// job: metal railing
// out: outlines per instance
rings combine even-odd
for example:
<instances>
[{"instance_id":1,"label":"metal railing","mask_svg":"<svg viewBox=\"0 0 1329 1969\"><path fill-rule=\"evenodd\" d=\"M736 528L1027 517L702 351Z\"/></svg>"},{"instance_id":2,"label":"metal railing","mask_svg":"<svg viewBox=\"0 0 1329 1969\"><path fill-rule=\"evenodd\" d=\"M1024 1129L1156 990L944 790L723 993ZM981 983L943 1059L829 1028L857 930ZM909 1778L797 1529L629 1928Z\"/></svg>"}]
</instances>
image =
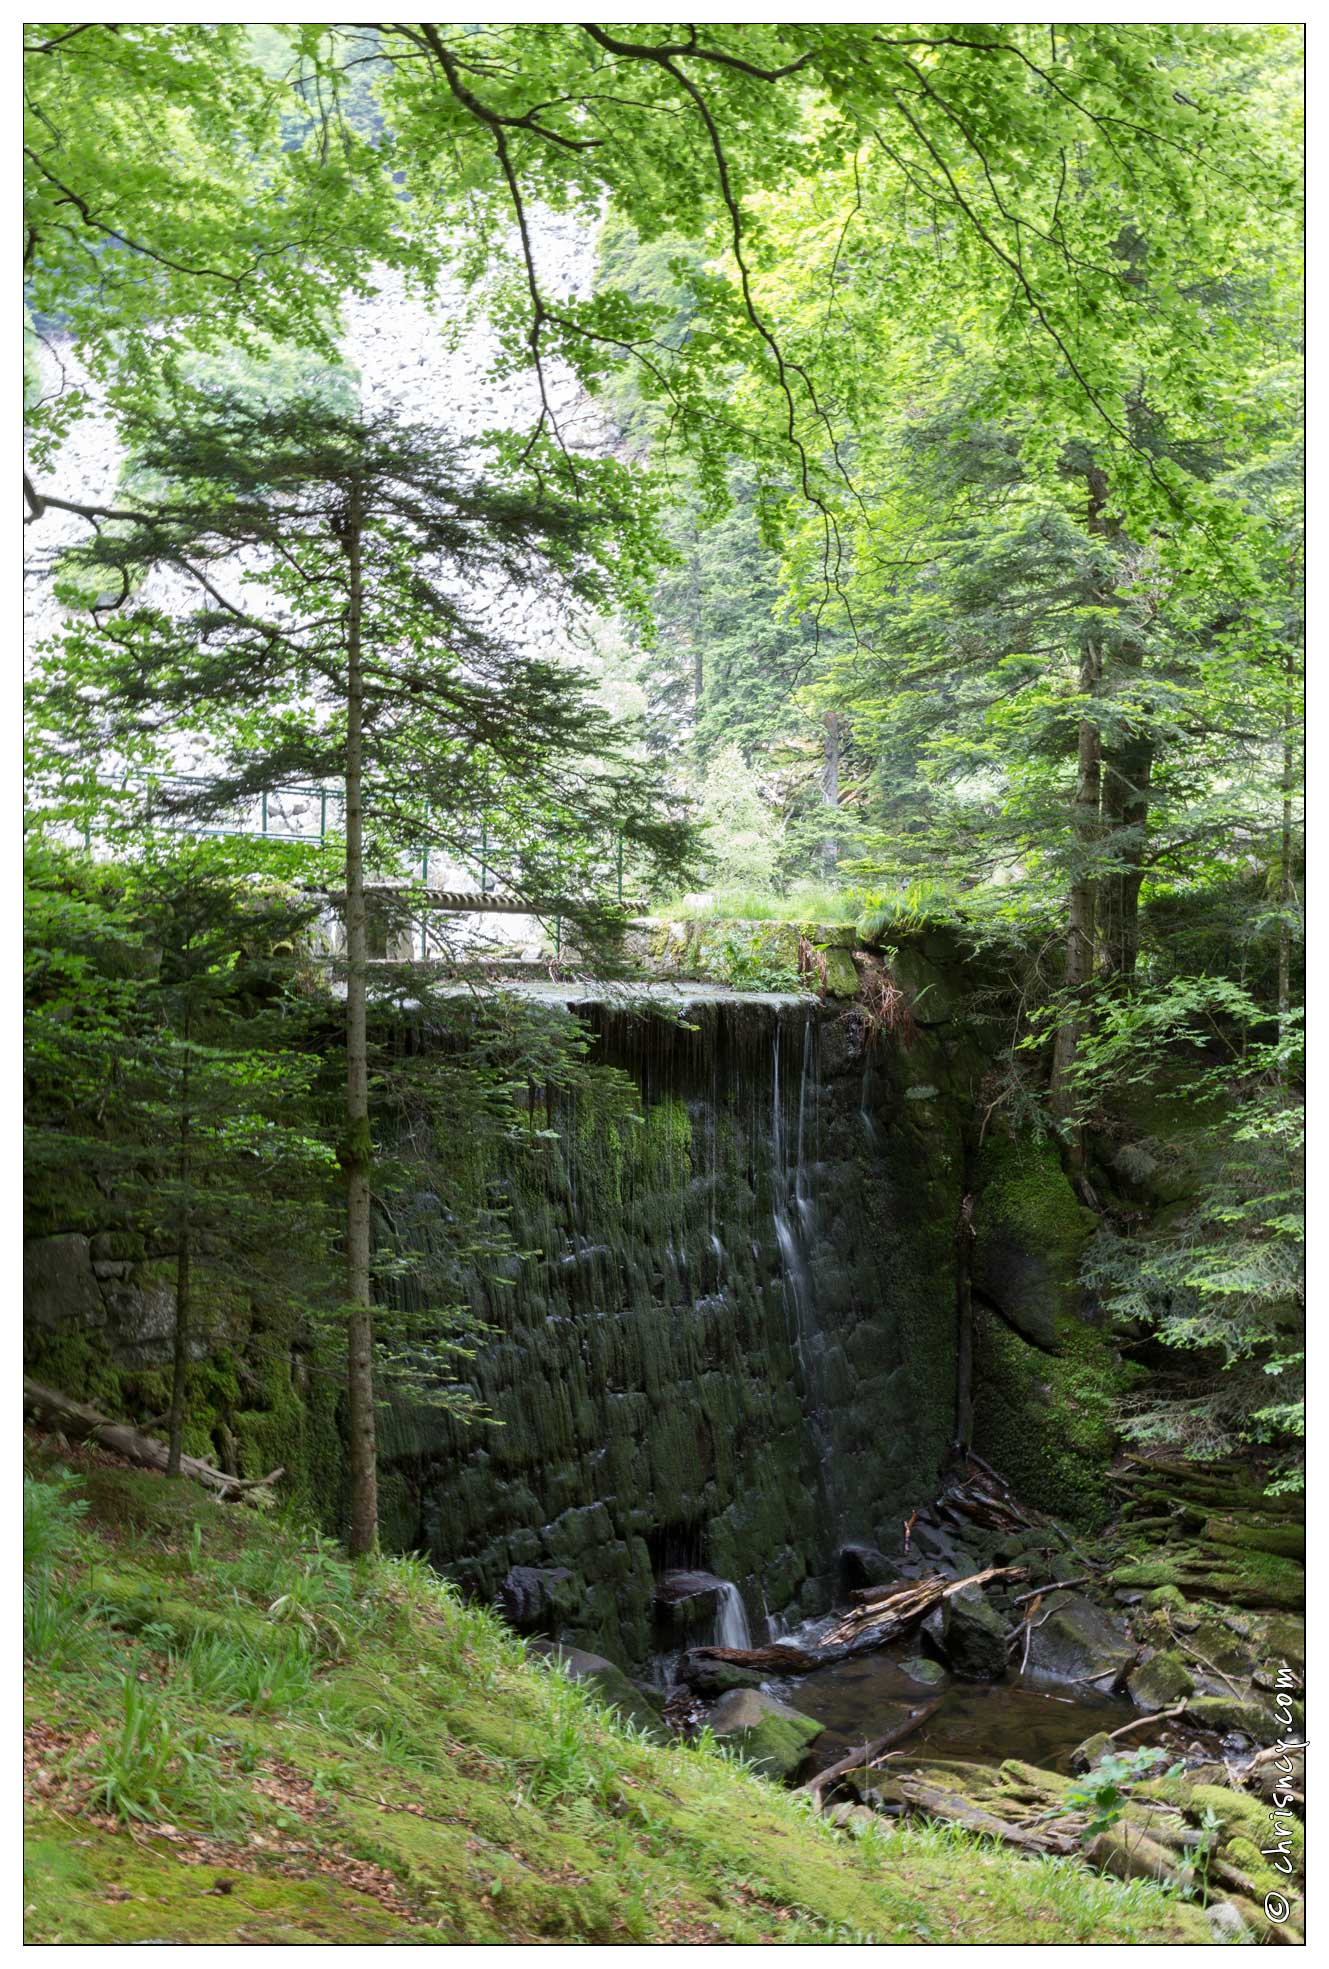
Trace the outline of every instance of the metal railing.
<instances>
[{"instance_id":1,"label":"metal railing","mask_svg":"<svg viewBox=\"0 0 1329 1969\"><path fill-rule=\"evenodd\" d=\"M258 825L214 824L179 818L161 822L167 828L200 838L242 838L251 837L321 846L342 828L329 825L329 808L344 808L344 793L338 788L313 785L277 785L250 797L258 800ZM290 799L318 801L318 830L273 827L272 805ZM216 786L216 778L206 775L173 773L149 775L145 777L147 819L152 822L154 790L173 786ZM494 873L488 862L489 835L486 821L478 827L479 904L470 906L483 913ZM613 854L616 904L623 908L625 847L623 830L615 831ZM427 889L430 875L430 847L426 844L421 852L420 882ZM554 937L556 955L562 955L563 911L555 910ZM94 831L89 823L83 828L84 848L91 853ZM427 920L421 916L422 958L427 954ZM516 913L512 899L506 898L498 907L505 913ZM542 914L539 904L530 904L529 914ZM127 776L121 783L126 789L135 782ZM423 819L427 827L429 814L426 806ZM497 898L499 892L495 883L492 892Z\"/></svg>"}]
</instances>

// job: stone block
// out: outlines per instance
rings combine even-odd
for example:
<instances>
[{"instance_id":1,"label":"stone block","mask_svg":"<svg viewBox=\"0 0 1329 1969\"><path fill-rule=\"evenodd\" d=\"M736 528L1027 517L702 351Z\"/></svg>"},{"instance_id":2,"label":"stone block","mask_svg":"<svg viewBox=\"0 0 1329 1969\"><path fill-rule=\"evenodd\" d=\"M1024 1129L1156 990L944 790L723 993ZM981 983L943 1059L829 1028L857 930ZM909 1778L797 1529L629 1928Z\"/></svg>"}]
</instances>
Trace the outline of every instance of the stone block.
<instances>
[{"instance_id":1,"label":"stone block","mask_svg":"<svg viewBox=\"0 0 1329 1969\"><path fill-rule=\"evenodd\" d=\"M24 1250L24 1291L25 1317L34 1324L51 1329L93 1329L105 1325L108 1312L93 1269L89 1239L81 1234L69 1233L29 1241Z\"/></svg>"}]
</instances>

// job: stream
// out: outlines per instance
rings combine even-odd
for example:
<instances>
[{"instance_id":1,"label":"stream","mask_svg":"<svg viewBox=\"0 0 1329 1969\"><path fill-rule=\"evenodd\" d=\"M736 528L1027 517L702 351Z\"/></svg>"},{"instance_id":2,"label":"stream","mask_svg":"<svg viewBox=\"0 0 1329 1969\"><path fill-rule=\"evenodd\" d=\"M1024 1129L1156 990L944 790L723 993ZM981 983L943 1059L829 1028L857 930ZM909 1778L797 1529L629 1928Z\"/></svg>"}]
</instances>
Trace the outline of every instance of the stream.
<instances>
[{"instance_id":1,"label":"stream","mask_svg":"<svg viewBox=\"0 0 1329 1969\"><path fill-rule=\"evenodd\" d=\"M995 1684L947 1680L925 1687L906 1674L900 1661L911 1657L882 1650L849 1658L770 1686L784 1703L824 1725L824 1733L812 1747L809 1774L826 1767L865 1741L881 1735L921 1706L940 1698L941 1709L899 1747L896 1760L907 1765L943 1758L995 1764L1012 1757L1066 1775L1072 1750L1095 1732L1114 1729L1139 1714L1128 1701L1077 1692L1016 1676Z\"/></svg>"}]
</instances>

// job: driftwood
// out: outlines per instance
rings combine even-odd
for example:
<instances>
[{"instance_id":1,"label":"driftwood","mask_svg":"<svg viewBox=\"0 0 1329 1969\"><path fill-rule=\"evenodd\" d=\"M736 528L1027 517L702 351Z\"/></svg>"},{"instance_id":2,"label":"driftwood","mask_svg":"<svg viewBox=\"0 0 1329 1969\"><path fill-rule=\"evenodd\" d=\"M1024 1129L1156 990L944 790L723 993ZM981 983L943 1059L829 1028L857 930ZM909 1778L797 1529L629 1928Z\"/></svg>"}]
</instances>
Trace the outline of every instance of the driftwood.
<instances>
[{"instance_id":1,"label":"driftwood","mask_svg":"<svg viewBox=\"0 0 1329 1969\"><path fill-rule=\"evenodd\" d=\"M165 1472L169 1458L168 1444L129 1425L115 1422L90 1407L24 1377L24 1407L42 1423L74 1441L92 1441L140 1467ZM259 1479L242 1480L195 1458L182 1455L180 1472L227 1500L255 1501L252 1495L273 1485L285 1472L280 1468Z\"/></svg>"},{"instance_id":2,"label":"driftwood","mask_svg":"<svg viewBox=\"0 0 1329 1969\"><path fill-rule=\"evenodd\" d=\"M970 1586L982 1585L994 1579L1027 1578L1026 1567L991 1567L972 1575L949 1582L943 1575L932 1575L917 1581L908 1581L875 1593L871 1601L853 1610L823 1638L826 1648L848 1647L855 1650L880 1646L896 1638L946 1600Z\"/></svg>"},{"instance_id":3,"label":"driftwood","mask_svg":"<svg viewBox=\"0 0 1329 1969\"><path fill-rule=\"evenodd\" d=\"M920 1776L907 1772L892 1776L891 1796L908 1811L966 1827L1024 1852L1067 1856L1080 1851L1077 1840L1068 1833L1056 1832L1046 1825L1033 1826L1018 1824L978 1805L958 1792L942 1788L936 1782L936 1772L929 1771Z\"/></svg>"},{"instance_id":4,"label":"driftwood","mask_svg":"<svg viewBox=\"0 0 1329 1969\"><path fill-rule=\"evenodd\" d=\"M1088 1576L1078 1576L1064 1581L1050 1580L1024 1594L1014 1597L1012 1604L1018 1607L1045 1594L1065 1590L1091 1582Z\"/></svg>"},{"instance_id":5,"label":"driftwood","mask_svg":"<svg viewBox=\"0 0 1329 1969\"><path fill-rule=\"evenodd\" d=\"M851 1596L855 1610L845 1617L851 1620L857 1620L866 1615L899 1602L903 1602L917 1595L933 1596L933 1589L940 1590L946 1583L945 1575L929 1575L919 1580L908 1580L856 1590Z\"/></svg>"},{"instance_id":6,"label":"driftwood","mask_svg":"<svg viewBox=\"0 0 1329 1969\"><path fill-rule=\"evenodd\" d=\"M1108 1741L1114 1741L1148 1725L1184 1715L1188 1707L1188 1703L1184 1701L1174 1707L1144 1714L1108 1734Z\"/></svg>"},{"instance_id":7,"label":"driftwood","mask_svg":"<svg viewBox=\"0 0 1329 1969\"><path fill-rule=\"evenodd\" d=\"M796 1788L812 1795L819 1809L824 1790L849 1772L869 1768L894 1747L921 1728L942 1705L939 1699L925 1705L891 1730L837 1761Z\"/></svg>"},{"instance_id":8,"label":"driftwood","mask_svg":"<svg viewBox=\"0 0 1329 1969\"><path fill-rule=\"evenodd\" d=\"M769 1670L777 1673L802 1674L824 1664L826 1656L798 1648L772 1645L745 1649L711 1645L697 1647L689 1651L694 1655L756 1670Z\"/></svg>"}]
</instances>

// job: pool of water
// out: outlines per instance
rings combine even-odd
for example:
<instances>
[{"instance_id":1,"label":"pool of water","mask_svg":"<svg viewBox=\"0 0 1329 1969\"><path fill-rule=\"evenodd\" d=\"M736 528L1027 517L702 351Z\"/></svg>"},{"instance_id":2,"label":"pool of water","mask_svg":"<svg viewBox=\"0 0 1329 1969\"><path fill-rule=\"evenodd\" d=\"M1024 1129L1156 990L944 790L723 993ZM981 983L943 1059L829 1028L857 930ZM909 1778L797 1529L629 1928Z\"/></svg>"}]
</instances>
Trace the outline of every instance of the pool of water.
<instances>
[{"instance_id":1,"label":"pool of water","mask_svg":"<svg viewBox=\"0 0 1329 1969\"><path fill-rule=\"evenodd\" d=\"M899 1655L879 1651L847 1659L777 1685L781 1700L825 1726L812 1749L808 1772L828 1766L864 1741L883 1734L926 1703L940 1699L940 1708L919 1730L900 1745L895 1761L908 1766L939 1757L995 1764L1009 1757L1068 1774L1070 1752L1094 1732L1113 1729L1139 1713L1127 1702L1012 1677L998 1685L963 1682L949 1678L935 1686L922 1686L902 1671Z\"/></svg>"}]
</instances>

